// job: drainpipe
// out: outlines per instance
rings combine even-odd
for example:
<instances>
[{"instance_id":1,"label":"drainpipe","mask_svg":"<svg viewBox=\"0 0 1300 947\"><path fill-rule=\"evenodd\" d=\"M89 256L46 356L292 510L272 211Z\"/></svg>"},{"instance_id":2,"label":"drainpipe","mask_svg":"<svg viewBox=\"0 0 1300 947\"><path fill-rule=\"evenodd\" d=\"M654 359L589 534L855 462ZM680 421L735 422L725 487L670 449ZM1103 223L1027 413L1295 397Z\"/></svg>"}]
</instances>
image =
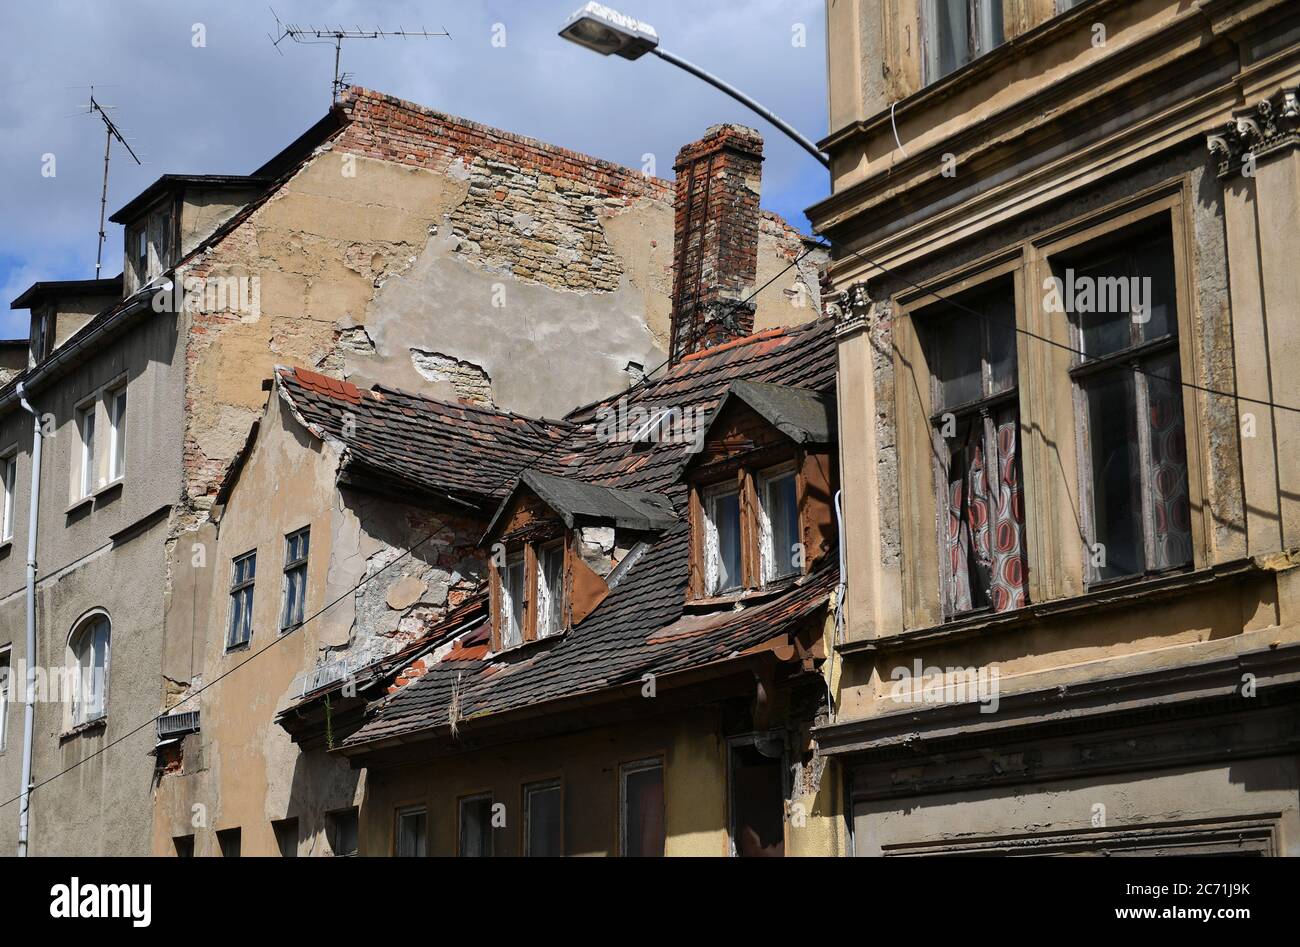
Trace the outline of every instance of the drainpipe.
<instances>
[{"instance_id":1,"label":"drainpipe","mask_svg":"<svg viewBox=\"0 0 1300 947\"><path fill-rule=\"evenodd\" d=\"M842 490L836 490L833 500L837 526L838 544L839 578L836 592L833 639L829 657L826 684L828 700L828 723L833 724L835 720L835 707L833 693L834 660L843 636L843 618L847 588L846 555L846 538L843 524L842 501Z\"/></svg>"},{"instance_id":2,"label":"drainpipe","mask_svg":"<svg viewBox=\"0 0 1300 947\"><path fill-rule=\"evenodd\" d=\"M28 855L28 833L34 725L36 640L35 588L37 571L37 536L42 447L43 440L40 417L26 398L23 384L20 380L17 385L17 394L22 407L33 416L33 439L31 483L29 505L28 547L26 566L26 639L25 652L26 670L23 749L22 760L18 857Z\"/></svg>"}]
</instances>

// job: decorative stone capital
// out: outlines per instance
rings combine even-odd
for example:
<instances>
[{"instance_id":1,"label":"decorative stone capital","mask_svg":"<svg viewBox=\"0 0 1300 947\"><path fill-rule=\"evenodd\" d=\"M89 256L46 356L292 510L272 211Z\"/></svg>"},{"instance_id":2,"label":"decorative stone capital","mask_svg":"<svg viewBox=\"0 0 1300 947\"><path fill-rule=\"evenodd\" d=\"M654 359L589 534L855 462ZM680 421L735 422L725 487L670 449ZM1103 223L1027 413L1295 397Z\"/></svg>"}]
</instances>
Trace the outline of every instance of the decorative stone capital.
<instances>
[{"instance_id":1,"label":"decorative stone capital","mask_svg":"<svg viewBox=\"0 0 1300 947\"><path fill-rule=\"evenodd\" d=\"M1266 155L1300 145L1300 96L1296 89L1283 90L1234 116L1221 131L1207 135L1207 148L1217 164L1218 177L1225 179L1240 174L1252 175L1256 161Z\"/></svg>"},{"instance_id":2,"label":"decorative stone capital","mask_svg":"<svg viewBox=\"0 0 1300 947\"><path fill-rule=\"evenodd\" d=\"M828 312L837 321L836 336L841 337L868 328L878 308L865 282L858 282L852 284L837 296L833 296L827 306Z\"/></svg>"}]
</instances>

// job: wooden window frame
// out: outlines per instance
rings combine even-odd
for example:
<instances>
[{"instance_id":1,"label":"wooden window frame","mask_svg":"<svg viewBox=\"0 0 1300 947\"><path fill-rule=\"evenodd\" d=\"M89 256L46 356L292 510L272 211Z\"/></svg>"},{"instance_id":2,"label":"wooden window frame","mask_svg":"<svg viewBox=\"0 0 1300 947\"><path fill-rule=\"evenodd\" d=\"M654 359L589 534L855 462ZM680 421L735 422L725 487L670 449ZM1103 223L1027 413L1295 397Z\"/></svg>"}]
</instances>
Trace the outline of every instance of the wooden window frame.
<instances>
[{"instance_id":1,"label":"wooden window frame","mask_svg":"<svg viewBox=\"0 0 1300 947\"><path fill-rule=\"evenodd\" d=\"M16 516L17 447L11 447L0 454L0 544L7 543L13 539Z\"/></svg>"},{"instance_id":2,"label":"wooden window frame","mask_svg":"<svg viewBox=\"0 0 1300 947\"><path fill-rule=\"evenodd\" d=\"M505 542L507 567L522 556L524 570L523 591L524 596L523 623L519 641L506 644L504 636L506 618L503 571L497 564L496 557L491 557L489 570L492 634L491 647L494 652L514 649L540 640L560 637L568 630L569 616L569 589L573 538L572 531L566 530L562 536L549 535ZM543 554L557 546L561 549L562 561L558 593L550 607L558 609L559 621L555 631L548 634L539 634L539 591L542 581L541 565Z\"/></svg>"},{"instance_id":3,"label":"wooden window frame","mask_svg":"<svg viewBox=\"0 0 1300 947\"><path fill-rule=\"evenodd\" d=\"M537 791L557 790L559 795L560 831L560 857L565 856L566 850L565 789L562 774L550 777L531 780L521 784L520 790L521 796L521 835L519 852L524 857L531 857L529 842L531 813L529 802L530 792Z\"/></svg>"},{"instance_id":4,"label":"wooden window frame","mask_svg":"<svg viewBox=\"0 0 1300 947\"><path fill-rule=\"evenodd\" d=\"M105 413L108 424L108 451L106 459L107 473L107 486L125 479L126 469L126 427L122 417L126 413L128 389L127 380L123 379L105 387L104 393Z\"/></svg>"},{"instance_id":5,"label":"wooden window frame","mask_svg":"<svg viewBox=\"0 0 1300 947\"><path fill-rule=\"evenodd\" d=\"M1012 337L1017 356L1010 385L1002 390L993 390L993 369L988 355L992 350L991 320L985 314L980 323L980 394L977 398L952 405L943 404L943 379L933 366L939 359L932 340L922 339L930 381L929 394L931 406L929 416L935 499L935 543L938 550L939 590L944 620L950 621L981 614L994 614L992 604L981 605L960 611L950 609L953 585L956 581L945 553L949 468L952 461L952 452L942 432L950 414L956 423L979 423L986 457L997 455L992 448L996 433L992 426L991 413L1013 404L1017 410L1017 466L1022 467L1021 451L1022 433L1019 421L1020 371L1017 332ZM1014 320L1021 304L1014 275L998 269L995 274L978 280L959 294L967 299L975 299L995 292L998 284L1007 282ZM968 312L938 302L915 310L913 317L922 323L957 318L968 320L976 318Z\"/></svg>"},{"instance_id":6,"label":"wooden window frame","mask_svg":"<svg viewBox=\"0 0 1300 947\"><path fill-rule=\"evenodd\" d=\"M429 857L429 818L428 807L423 803L395 807L394 814L393 857ZM423 834L424 854L405 855L400 852L402 819L417 815L424 816L424 829Z\"/></svg>"},{"instance_id":7,"label":"wooden window frame","mask_svg":"<svg viewBox=\"0 0 1300 947\"><path fill-rule=\"evenodd\" d=\"M306 526L286 534L284 538L284 557L281 605L279 623L279 632L285 633L301 625L306 618L306 598L308 586L308 566L310 558L310 543L311 527ZM292 580L291 573L302 572L301 590L297 603L297 610L300 614L296 621L290 621L289 608L289 593ZM306 540L305 550L299 556L291 558L292 541L300 536Z\"/></svg>"},{"instance_id":8,"label":"wooden window frame","mask_svg":"<svg viewBox=\"0 0 1300 947\"><path fill-rule=\"evenodd\" d=\"M484 800L488 802L489 817L488 828L488 852L483 857L495 857L495 847L496 829L491 825L492 808L495 804L494 793L489 790L471 793L457 797L456 802L457 809L456 828L456 857L472 857L465 854L463 845L464 829L464 806L468 803Z\"/></svg>"},{"instance_id":9,"label":"wooden window frame","mask_svg":"<svg viewBox=\"0 0 1300 947\"><path fill-rule=\"evenodd\" d=\"M1007 30L1003 0L966 0L968 26L966 58L958 62L948 72L941 72L940 54L938 49L937 14L937 4L943 0L918 0L917 11L921 41L920 47L923 76L923 85L927 86L959 71L966 66L996 49L1007 41ZM1000 36L985 36L975 11L996 7L1002 20Z\"/></svg>"},{"instance_id":10,"label":"wooden window frame","mask_svg":"<svg viewBox=\"0 0 1300 947\"><path fill-rule=\"evenodd\" d=\"M800 447L775 449L766 448L742 458L730 460L698 471L690 482L689 512L691 539L691 577L688 586L688 601L701 603L729 601L780 586L808 572L813 556L805 554L802 568L766 579L763 570L763 542L761 485L765 476L783 468L792 468L794 475L799 541L806 543L808 525L806 464L812 455ZM741 581L737 587L724 591L711 591L708 587L707 497L712 490L737 489L740 503Z\"/></svg>"},{"instance_id":11,"label":"wooden window frame","mask_svg":"<svg viewBox=\"0 0 1300 947\"><path fill-rule=\"evenodd\" d=\"M1195 327L1198 319L1192 232L1195 195L1189 174L1161 182L960 265L894 297L893 364L897 444L899 542L903 558L897 612L884 623L899 632L944 625L935 520L938 513L930 419L932 400L927 359L914 316L934 304L934 293L953 298L1009 273L1015 280L1020 441L1028 599L1040 604L1086 594L1086 552L1077 445L1078 419L1070 374L1074 347L1069 319L1045 311L1043 281L1053 275L1049 259L1061 252L1122 231L1165 213L1170 217L1174 243L1177 316L1182 383L1194 385L1203 377ZM1211 449L1204 436L1203 397L1184 387L1183 407L1194 568L1203 568L1209 561L1208 537L1213 536L1213 512L1205 501L1204 458Z\"/></svg>"},{"instance_id":12,"label":"wooden window frame","mask_svg":"<svg viewBox=\"0 0 1300 947\"><path fill-rule=\"evenodd\" d=\"M68 636L66 645L68 666L76 671L74 691L67 705L67 724L69 728L76 728L107 719L112 656L113 624L108 612L101 608L95 608L83 615L77 620ZM102 677L99 683L97 712L92 716L87 704L86 674L94 674L96 668L94 642L93 637L90 643L88 664L83 665L79 652L82 639L88 635L92 635L101 622L107 627L103 653Z\"/></svg>"},{"instance_id":13,"label":"wooden window frame","mask_svg":"<svg viewBox=\"0 0 1300 947\"><path fill-rule=\"evenodd\" d=\"M628 835L628 812L627 775L654 769L659 769L663 791L665 856L668 838L667 825L667 807L666 754L661 753L656 755L620 762L618 769L618 851L619 857L628 857L627 849Z\"/></svg>"},{"instance_id":14,"label":"wooden window frame","mask_svg":"<svg viewBox=\"0 0 1300 947\"><path fill-rule=\"evenodd\" d=\"M1066 312L1069 343L1069 375L1075 420L1074 439L1077 461L1081 538L1084 545L1084 589L1094 590L1140 582L1191 570L1203 561L1203 536L1197 536L1197 518L1192 515L1191 560L1174 566L1151 568L1154 547L1153 518L1148 488L1151 471L1148 377L1136 366L1171 356L1178 360L1182 410L1188 498L1191 509L1203 508L1202 497L1194 479L1200 453L1192 434L1197 431L1194 390L1184 386L1188 379L1186 360L1194 355L1194 335L1189 324L1191 299L1186 244L1180 239L1182 203L1166 198L1099 226L1091 227L1042 247L1042 265L1045 272L1052 272L1054 262L1066 253L1105 253L1107 248L1127 245L1149 230L1163 229L1162 218L1167 218L1171 244L1175 314L1173 331L1153 340L1131 340L1127 347L1092 359L1078 354L1084 349L1081 323L1075 315ZM1097 541L1092 474L1092 445L1086 389L1088 381L1102 375L1118 374L1124 365L1130 365L1134 414L1139 420L1138 440L1141 507L1136 524L1145 568L1139 572L1103 578L1092 565L1089 554Z\"/></svg>"},{"instance_id":15,"label":"wooden window frame","mask_svg":"<svg viewBox=\"0 0 1300 947\"><path fill-rule=\"evenodd\" d=\"M256 599L255 593L257 549L256 548L231 558L231 582L229 592L229 612L226 633L226 652L249 646L253 632L253 612ZM241 641L234 641L236 612L235 605L237 595L241 595L248 590L247 607L242 613L245 619L244 623L247 627L247 635ZM252 575L240 580L238 565L250 559L253 563Z\"/></svg>"},{"instance_id":16,"label":"wooden window frame","mask_svg":"<svg viewBox=\"0 0 1300 947\"><path fill-rule=\"evenodd\" d=\"M77 403L74 408L74 428L78 436L76 444L77 458L75 472L73 501L78 503L94 496L98 489L97 481L99 454L97 441L99 437L98 395L92 395Z\"/></svg>"}]
</instances>

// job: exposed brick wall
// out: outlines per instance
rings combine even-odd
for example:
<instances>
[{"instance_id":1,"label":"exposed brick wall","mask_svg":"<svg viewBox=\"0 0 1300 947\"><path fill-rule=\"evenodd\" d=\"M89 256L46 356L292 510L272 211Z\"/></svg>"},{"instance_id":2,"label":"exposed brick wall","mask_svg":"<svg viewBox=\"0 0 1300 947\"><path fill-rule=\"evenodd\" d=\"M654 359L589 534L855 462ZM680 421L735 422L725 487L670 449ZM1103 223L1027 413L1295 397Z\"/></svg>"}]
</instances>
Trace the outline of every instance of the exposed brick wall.
<instances>
[{"instance_id":1,"label":"exposed brick wall","mask_svg":"<svg viewBox=\"0 0 1300 947\"><path fill-rule=\"evenodd\" d=\"M703 138L680 149L674 167L677 174L675 208L672 355L675 361L697 350L751 334L754 326L754 306L740 302L756 285L760 218L759 198L764 141L756 130L737 125L712 126Z\"/></svg>"},{"instance_id":2,"label":"exposed brick wall","mask_svg":"<svg viewBox=\"0 0 1300 947\"><path fill-rule=\"evenodd\" d=\"M671 204L672 183L605 161L445 114L364 89L352 89L344 101L344 109L352 119L334 147L350 153L465 176L469 183L468 197L449 218L461 252L510 271L515 277L566 290L613 292L624 273L622 260L606 240L599 216L617 212L642 199ZM463 171L452 168L459 160Z\"/></svg>"}]
</instances>

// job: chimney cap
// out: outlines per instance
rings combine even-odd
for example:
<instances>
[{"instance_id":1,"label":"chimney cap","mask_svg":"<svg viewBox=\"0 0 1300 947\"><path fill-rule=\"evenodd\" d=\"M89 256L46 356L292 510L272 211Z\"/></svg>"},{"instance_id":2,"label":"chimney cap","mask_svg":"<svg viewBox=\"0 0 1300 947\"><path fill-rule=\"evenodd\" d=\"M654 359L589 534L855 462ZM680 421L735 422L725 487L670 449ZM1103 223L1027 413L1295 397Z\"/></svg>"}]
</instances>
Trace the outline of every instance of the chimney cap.
<instances>
[{"instance_id":1,"label":"chimney cap","mask_svg":"<svg viewBox=\"0 0 1300 947\"><path fill-rule=\"evenodd\" d=\"M680 149L675 162L675 168L679 168L685 162L692 161L725 150L730 150L759 161L763 161L764 140L762 134L756 129L734 123L720 123L709 127L701 138L687 144Z\"/></svg>"}]
</instances>

